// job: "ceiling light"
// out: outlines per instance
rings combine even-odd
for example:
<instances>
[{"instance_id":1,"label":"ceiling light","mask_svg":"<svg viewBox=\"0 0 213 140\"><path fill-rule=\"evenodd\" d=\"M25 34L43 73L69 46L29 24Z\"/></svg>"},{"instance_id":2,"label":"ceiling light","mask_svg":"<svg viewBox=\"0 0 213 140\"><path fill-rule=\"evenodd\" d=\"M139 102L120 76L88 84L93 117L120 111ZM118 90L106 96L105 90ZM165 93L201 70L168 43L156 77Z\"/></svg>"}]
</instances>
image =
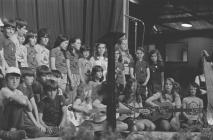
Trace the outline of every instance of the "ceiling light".
<instances>
[{"instance_id":1,"label":"ceiling light","mask_svg":"<svg viewBox=\"0 0 213 140\"><path fill-rule=\"evenodd\" d=\"M192 26L192 24L186 23L182 23L181 25L182 27L191 28Z\"/></svg>"}]
</instances>

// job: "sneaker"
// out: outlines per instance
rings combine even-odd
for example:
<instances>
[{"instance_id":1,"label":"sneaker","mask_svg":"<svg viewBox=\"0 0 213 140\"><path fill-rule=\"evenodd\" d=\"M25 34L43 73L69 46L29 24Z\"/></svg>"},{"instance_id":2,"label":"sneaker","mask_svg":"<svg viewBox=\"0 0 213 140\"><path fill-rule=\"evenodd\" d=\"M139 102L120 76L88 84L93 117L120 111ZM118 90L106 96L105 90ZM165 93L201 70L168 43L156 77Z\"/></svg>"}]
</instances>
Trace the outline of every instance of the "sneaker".
<instances>
[{"instance_id":1,"label":"sneaker","mask_svg":"<svg viewBox=\"0 0 213 140\"><path fill-rule=\"evenodd\" d=\"M26 136L26 132L23 130L17 130L15 131L8 131L6 134L6 140L21 140L25 138Z\"/></svg>"}]
</instances>

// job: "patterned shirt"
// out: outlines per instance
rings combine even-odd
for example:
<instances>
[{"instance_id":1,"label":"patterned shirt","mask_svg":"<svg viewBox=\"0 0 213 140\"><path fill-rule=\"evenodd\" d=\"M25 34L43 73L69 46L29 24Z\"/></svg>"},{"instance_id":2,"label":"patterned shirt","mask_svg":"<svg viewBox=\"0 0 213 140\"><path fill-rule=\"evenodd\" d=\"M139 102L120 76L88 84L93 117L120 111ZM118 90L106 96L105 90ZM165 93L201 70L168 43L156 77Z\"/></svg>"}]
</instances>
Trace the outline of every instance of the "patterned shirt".
<instances>
[{"instance_id":1,"label":"patterned shirt","mask_svg":"<svg viewBox=\"0 0 213 140\"><path fill-rule=\"evenodd\" d=\"M37 59L36 58L37 52L35 48L28 45L26 45L27 51L27 60L28 66L35 69L38 65Z\"/></svg>"},{"instance_id":2,"label":"patterned shirt","mask_svg":"<svg viewBox=\"0 0 213 140\"><path fill-rule=\"evenodd\" d=\"M36 57L38 64L38 66L45 65L49 67L49 51L46 47L39 44L37 44L36 46L35 44L35 49L37 52Z\"/></svg>"},{"instance_id":3,"label":"patterned shirt","mask_svg":"<svg viewBox=\"0 0 213 140\"><path fill-rule=\"evenodd\" d=\"M79 67L78 56L76 56L72 55L68 50L66 53L66 59L69 59L70 61L70 69L72 74L75 74L79 75Z\"/></svg>"}]
</instances>

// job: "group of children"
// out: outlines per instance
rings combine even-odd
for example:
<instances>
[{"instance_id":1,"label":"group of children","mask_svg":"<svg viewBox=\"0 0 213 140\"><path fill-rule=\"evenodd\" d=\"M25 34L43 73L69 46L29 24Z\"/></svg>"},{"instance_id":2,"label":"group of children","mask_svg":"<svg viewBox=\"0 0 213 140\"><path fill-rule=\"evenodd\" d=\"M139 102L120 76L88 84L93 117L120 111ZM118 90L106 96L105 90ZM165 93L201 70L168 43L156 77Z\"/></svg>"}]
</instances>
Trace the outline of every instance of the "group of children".
<instances>
[{"instance_id":1,"label":"group of children","mask_svg":"<svg viewBox=\"0 0 213 140\"><path fill-rule=\"evenodd\" d=\"M1 115L5 123L1 127L3 135L19 130L25 130L28 137L52 136L58 135L59 130L67 126L79 127L86 122L92 123L95 128L98 128L106 122L107 90L108 85L107 78L108 61L107 52L107 45L104 43L96 43L95 52L92 56L89 47L82 45L81 39L76 37L70 39L65 35L60 35L56 38L55 43L51 50L48 49L49 35L46 29L40 29L37 33L32 31L28 31L28 24L23 20L18 19L15 23L13 20L5 20L0 37L0 56L1 80L2 88L0 94L0 102L3 107ZM154 121L145 116L154 108L162 109L159 103L170 102L174 108L203 108L203 101L195 96L199 88L195 83L189 84L189 97L184 98L181 103L179 84L172 78L167 78L164 82L164 63L159 51L154 49L149 52L148 57L148 61L144 60L145 51L142 47L138 47L135 54L136 60L129 52L126 38L120 38L115 47L115 71L117 103L117 130L153 130L157 129L162 130L177 130L181 127L181 123L192 124L203 117L199 112L186 112L181 113L177 111L169 118L162 118ZM147 108L147 110L141 111L136 108ZM21 131L21 137L25 134Z\"/></svg>"}]
</instances>

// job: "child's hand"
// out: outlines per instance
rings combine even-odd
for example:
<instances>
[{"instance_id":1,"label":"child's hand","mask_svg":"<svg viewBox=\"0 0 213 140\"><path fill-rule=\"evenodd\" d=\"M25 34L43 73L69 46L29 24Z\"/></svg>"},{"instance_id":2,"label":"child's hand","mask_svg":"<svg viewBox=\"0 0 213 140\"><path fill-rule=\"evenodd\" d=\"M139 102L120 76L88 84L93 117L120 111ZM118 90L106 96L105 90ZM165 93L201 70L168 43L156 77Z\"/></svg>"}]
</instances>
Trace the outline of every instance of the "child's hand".
<instances>
[{"instance_id":1,"label":"child's hand","mask_svg":"<svg viewBox=\"0 0 213 140\"><path fill-rule=\"evenodd\" d=\"M46 132L46 128L39 123L36 124L36 125L41 131L45 133Z\"/></svg>"}]
</instances>

